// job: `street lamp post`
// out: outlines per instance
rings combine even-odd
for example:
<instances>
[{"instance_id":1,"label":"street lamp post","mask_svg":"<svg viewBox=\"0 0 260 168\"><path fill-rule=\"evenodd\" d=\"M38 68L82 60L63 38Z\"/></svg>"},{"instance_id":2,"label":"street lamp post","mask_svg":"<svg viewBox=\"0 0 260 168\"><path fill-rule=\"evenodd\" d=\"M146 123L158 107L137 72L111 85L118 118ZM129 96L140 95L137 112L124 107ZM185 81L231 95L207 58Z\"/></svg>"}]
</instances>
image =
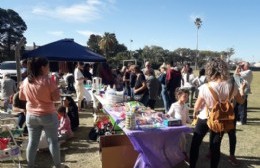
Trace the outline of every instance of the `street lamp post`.
<instances>
[{"instance_id":1,"label":"street lamp post","mask_svg":"<svg viewBox=\"0 0 260 168\"><path fill-rule=\"evenodd\" d=\"M130 40L130 54L131 60L133 58L132 51L132 44L133 40L131 38Z\"/></svg>"},{"instance_id":2,"label":"street lamp post","mask_svg":"<svg viewBox=\"0 0 260 168\"><path fill-rule=\"evenodd\" d=\"M199 68L198 67L198 59L199 55L198 44L198 33L200 28L202 24L202 22L201 18L196 18L194 22L196 27L197 27L197 39L196 50L196 54L195 58L196 56L195 61L195 69Z\"/></svg>"}]
</instances>

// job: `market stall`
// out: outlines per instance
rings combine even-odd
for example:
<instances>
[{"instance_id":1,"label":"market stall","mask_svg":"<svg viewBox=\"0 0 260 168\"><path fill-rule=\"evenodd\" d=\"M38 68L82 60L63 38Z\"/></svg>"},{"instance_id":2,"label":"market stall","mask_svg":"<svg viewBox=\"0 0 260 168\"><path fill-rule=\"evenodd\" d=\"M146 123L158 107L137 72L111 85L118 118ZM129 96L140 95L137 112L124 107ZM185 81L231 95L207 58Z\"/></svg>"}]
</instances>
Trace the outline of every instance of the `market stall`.
<instances>
[{"instance_id":1,"label":"market stall","mask_svg":"<svg viewBox=\"0 0 260 168\"><path fill-rule=\"evenodd\" d=\"M94 94L94 101L97 101L103 105L104 112L114 119L114 120L127 136L131 142L134 148L139 154L139 155L135 163L135 167L160 167L169 168L173 167L177 164L184 160L184 156L179 144L181 135L184 133L190 133L192 130L186 126L182 126L177 123L179 121L173 122L172 126L169 126L169 121L163 113L159 113L145 107L139 103L134 101L129 101L122 103L116 103L112 101L110 96L108 99L108 95L102 91L101 92ZM134 122L131 117L134 115ZM177 126L174 126L174 122Z\"/></svg>"}]
</instances>

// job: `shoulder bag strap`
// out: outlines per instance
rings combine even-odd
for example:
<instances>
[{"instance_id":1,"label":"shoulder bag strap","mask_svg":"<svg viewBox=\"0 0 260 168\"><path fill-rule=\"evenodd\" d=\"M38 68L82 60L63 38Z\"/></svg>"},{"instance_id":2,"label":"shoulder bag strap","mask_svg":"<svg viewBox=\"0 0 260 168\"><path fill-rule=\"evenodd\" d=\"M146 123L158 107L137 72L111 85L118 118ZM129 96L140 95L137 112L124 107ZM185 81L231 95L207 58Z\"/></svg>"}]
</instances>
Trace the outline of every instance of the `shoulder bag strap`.
<instances>
[{"instance_id":1,"label":"shoulder bag strap","mask_svg":"<svg viewBox=\"0 0 260 168\"><path fill-rule=\"evenodd\" d=\"M220 101L219 100L219 99L217 94L209 84L208 82L207 85L209 89L209 90L211 93L213 97L214 102ZM206 110L208 118L209 116L209 107L205 102L206 106L207 110Z\"/></svg>"},{"instance_id":2,"label":"shoulder bag strap","mask_svg":"<svg viewBox=\"0 0 260 168\"><path fill-rule=\"evenodd\" d=\"M231 100L234 89L234 80L232 83L232 87L229 94L229 100Z\"/></svg>"},{"instance_id":3,"label":"shoulder bag strap","mask_svg":"<svg viewBox=\"0 0 260 168\"><path fill-rule=\"evenodd\" d=\"M219 96L218 95L209 84L210 83L207 84L210 91L215 101L219 101Z\"/></svg>"}]
</instances>

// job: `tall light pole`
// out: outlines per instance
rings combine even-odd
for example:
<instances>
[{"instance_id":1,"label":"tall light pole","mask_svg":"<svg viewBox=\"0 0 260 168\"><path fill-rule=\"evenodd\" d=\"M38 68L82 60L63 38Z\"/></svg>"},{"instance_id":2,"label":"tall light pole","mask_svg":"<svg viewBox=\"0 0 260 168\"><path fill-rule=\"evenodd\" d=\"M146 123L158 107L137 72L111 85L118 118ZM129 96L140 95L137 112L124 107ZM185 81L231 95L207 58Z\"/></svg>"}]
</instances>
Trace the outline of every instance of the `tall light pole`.
<instances>
[{"instance_id":1,"label":"tall light pole","mask_svg":"<svg viewBox=\"0 0 260 168\"><path fill-rule=\"evenodd\" d=\"M198 49L198 33L200 28L202 24L202 22L201 18L196 18L194 22L196 27L197 27L197 39L196 50L197 54L196 52L195 65L195 69L197 69L198 65L199 50Z\"/></svg>"},{"instance_id":2,"label":"tall light pole","mask_svg":"<svg viewBox=\"0 0 260 168\"><path fill-rule=\"evenodd\" d=\"M132 44L133 40L131 38L130 41L130 56L132 60Z\"/></svg>"}]
</instances>

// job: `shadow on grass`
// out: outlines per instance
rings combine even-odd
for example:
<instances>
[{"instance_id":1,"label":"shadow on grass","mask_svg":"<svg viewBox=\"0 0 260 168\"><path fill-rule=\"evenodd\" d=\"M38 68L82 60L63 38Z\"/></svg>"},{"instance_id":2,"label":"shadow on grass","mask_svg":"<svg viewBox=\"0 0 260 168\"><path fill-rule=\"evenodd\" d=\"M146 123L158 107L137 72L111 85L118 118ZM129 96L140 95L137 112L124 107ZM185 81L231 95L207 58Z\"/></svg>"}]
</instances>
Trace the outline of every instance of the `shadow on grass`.
<instances>
[{"instance_id":1,"label":"shadow on grass","mask_svg":"<svg viewBox=\"0 0 260 168\"><path fill-rule=\"evenodd\" d=\"M256 166L256 165L259 166L260 166L260 157L255 157L241 156L237 156L238 161L239 159L240 167L252 168Z\"/></svg>"},{"instance_id":2,"label":"shadow on grass","mask_svg":"<svg viewBox=\"0 0 260 168\"><path fill-rule=\"evenodd\" d=\"M260 110L260 108L258 107L248 107L247 110L247 112L259 112Z\"/></svg>"},{"instance_id":3,"label":"shadow on grass","mask_svg":"<svg viewBox=\"0 0 260 168\"><path fill-rule=\"evenodd\" d=\"M80 118L86 118L93 117L93 114L89 112L83 111L85 112L80 112L79 115Z\"/></svg>"}]
</instances>

